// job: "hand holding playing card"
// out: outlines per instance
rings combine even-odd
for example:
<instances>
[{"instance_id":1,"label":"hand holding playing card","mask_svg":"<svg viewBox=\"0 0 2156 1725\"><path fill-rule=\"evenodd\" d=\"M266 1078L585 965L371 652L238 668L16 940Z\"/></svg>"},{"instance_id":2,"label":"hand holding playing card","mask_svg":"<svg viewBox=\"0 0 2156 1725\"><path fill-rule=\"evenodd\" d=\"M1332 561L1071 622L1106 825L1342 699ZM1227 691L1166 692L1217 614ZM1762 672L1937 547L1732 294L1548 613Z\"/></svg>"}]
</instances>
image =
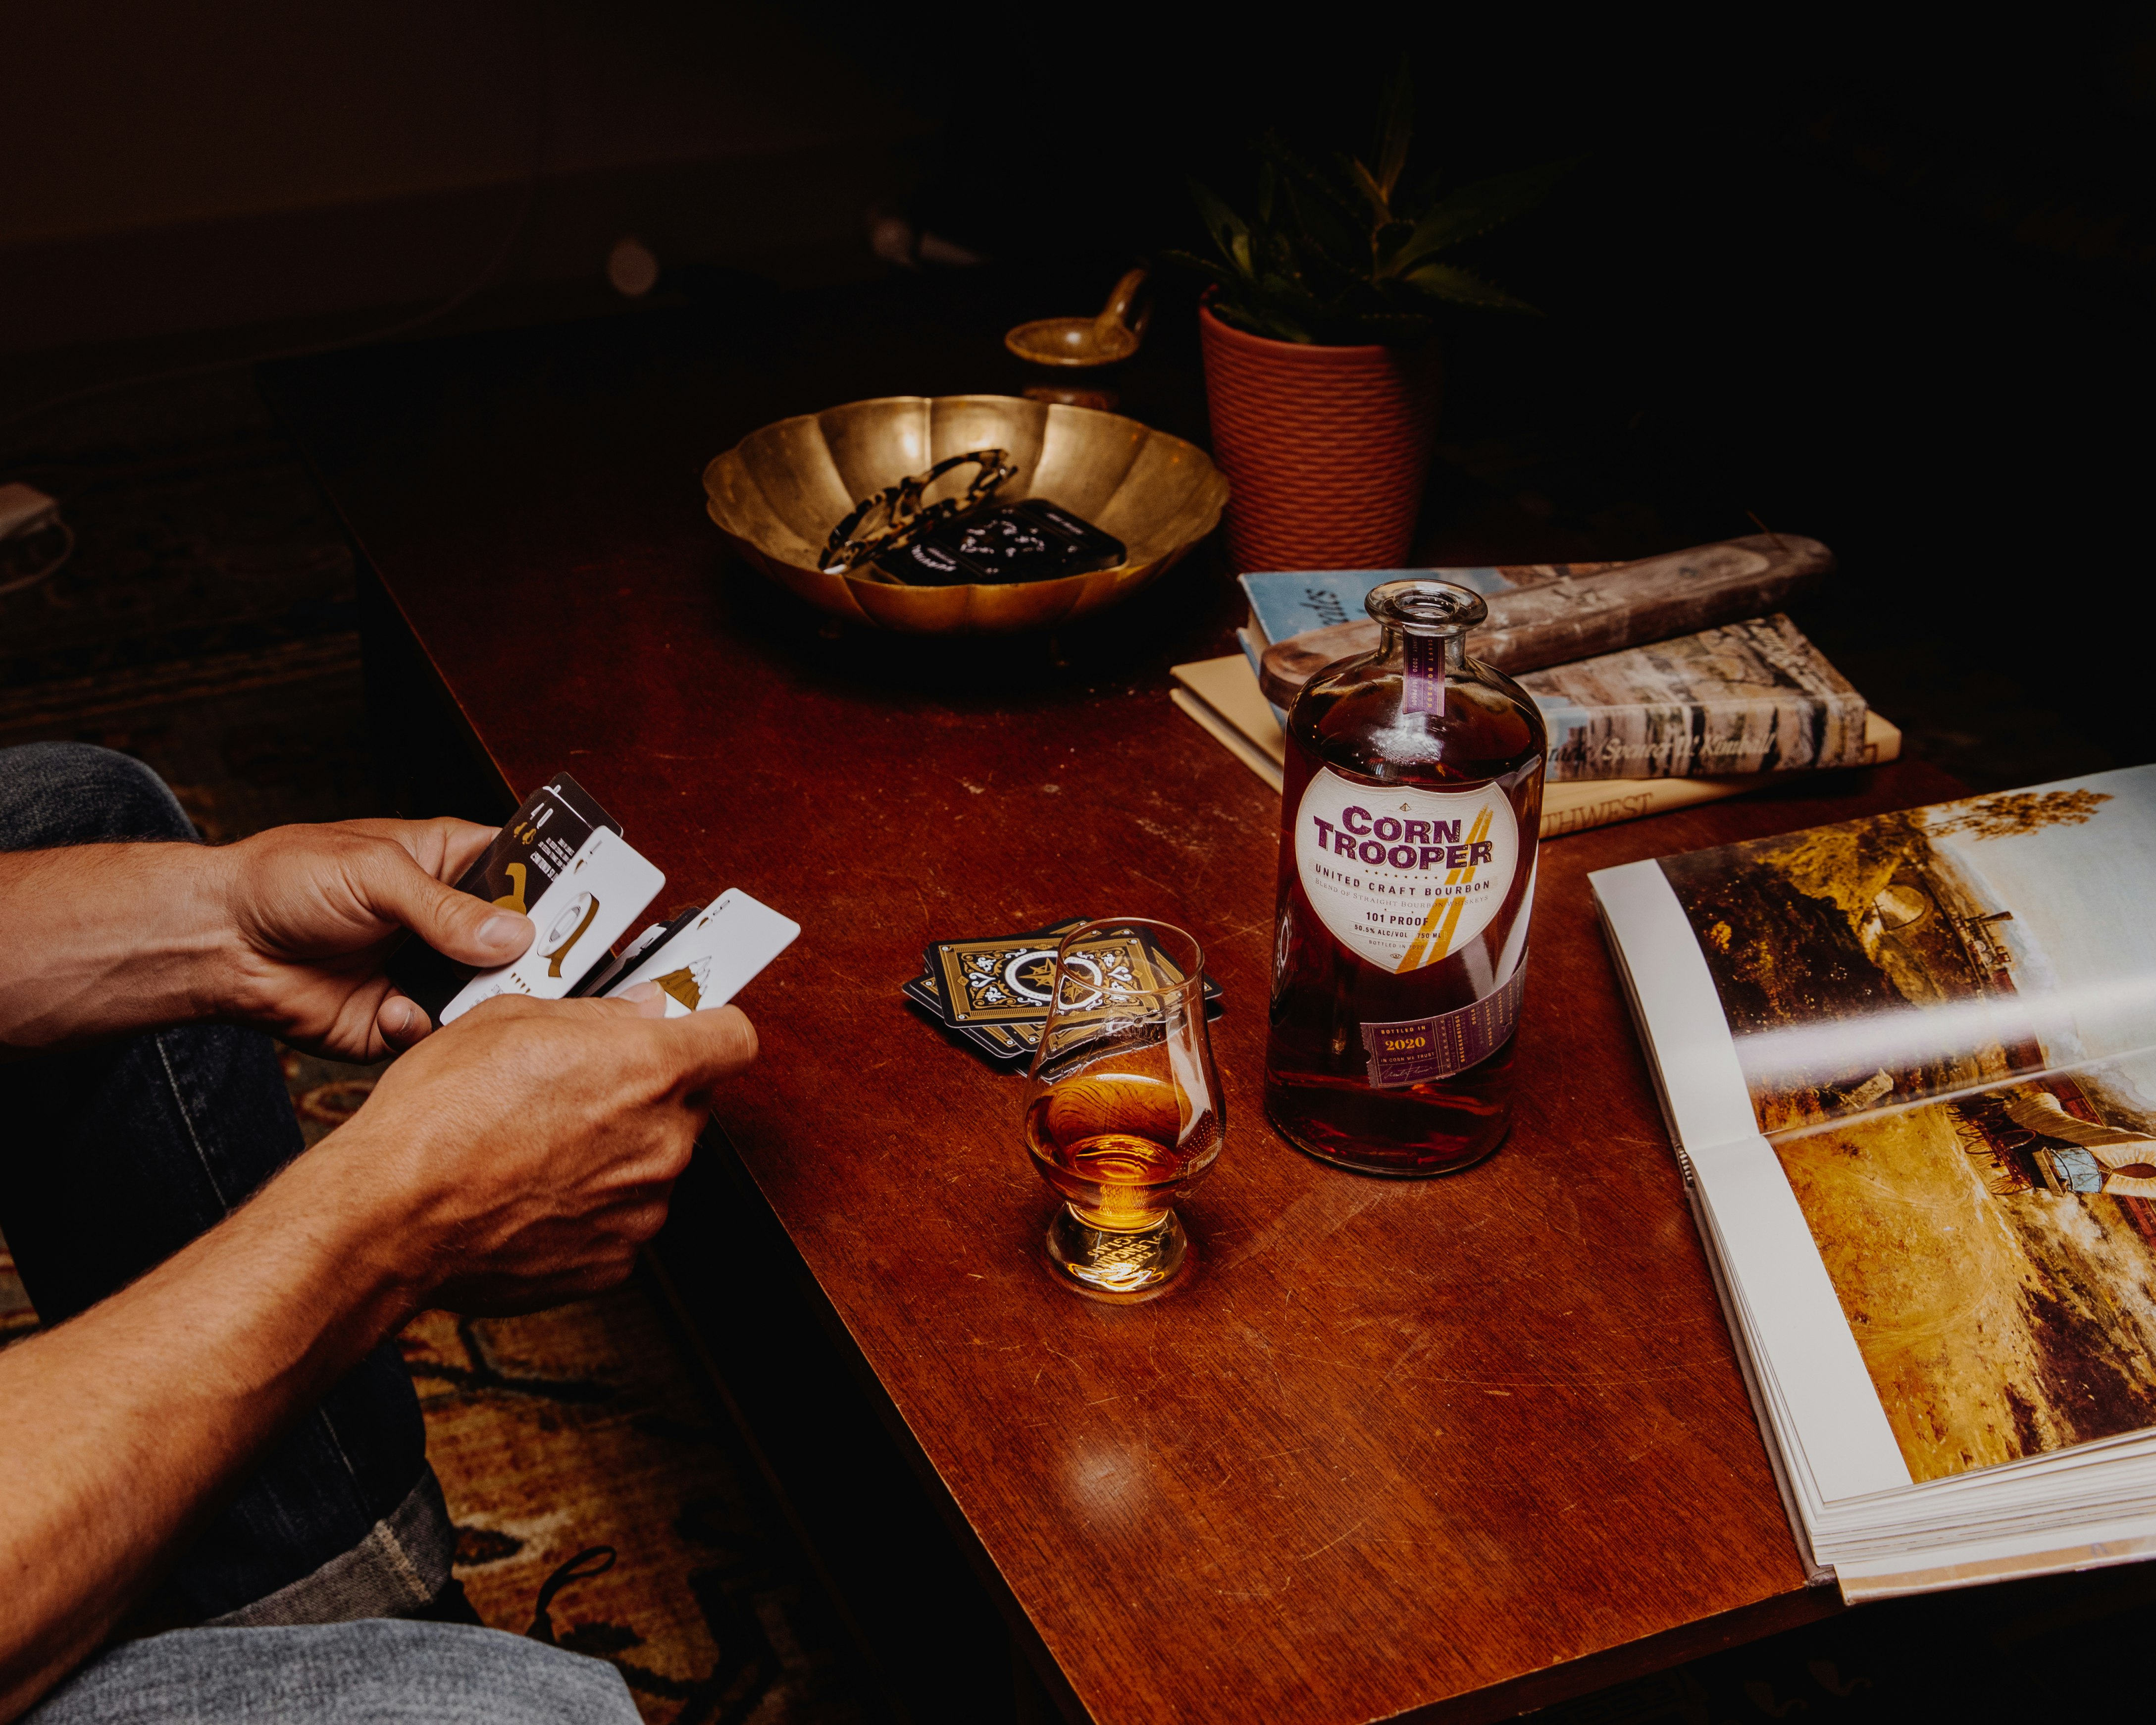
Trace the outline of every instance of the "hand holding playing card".
<instances>
[{"instance_id":1,"label":"hand holding playing card","mask_svg":"<svg viewBox=\"0 0 2156 1725\"><path fill-rule=\"evenodd\" d=\"M424 822L374 820L275 829L222 850L228 911L240 945L228 1013L269 1028L296 1046L346 1060L371 1061L412 1045L432 1029L426 1014L398 993L382 971L383 960L408 929L434 949L478 968L500 966L520 956L534 937L530 918L456 891L451 885L488 845L495 829L444 818Z\"/></svg>"},{"instance_id":2,"label":"hand holding playing card","mask_svg":"<svg viewBox=\"0 0 2156 1725\"><path fill-rule=\"evenodd\" d=\"M758 1045L751 1023L735 1008L670 1018L661 990L647 983L631 998L543 1001L511 993L485 1002L388 1069L359 1112L326 1142L382 1220L375 1233L416 1305L434 1303L466 1312L530 1310L608 1287L629 1272L637 1250L663 1223L671 1190L708 1116L712 1087L754 1060Z\"/></svg>"},{"instance_id":3,"label":"hand holding playing card","mask_svg":"<svg viewBox=\"0 0 2156 1725\"><path fill-rule=\"evenodd\" d=\"M620 825L566 773L535 789L502 828L490 831L458 823L352 823L343 830L402 843L418 866L402 868L383 854L372 906L388 909L416 937L391 955L386 974L353 991L333 1040L315 1033L315 1045L336 1050L362 1030L393 1052L503 994L548 1001L583 994L616 993L646 980L656 984L673 1015L720 1008L800 933L798 925L735 889L706 907L646 931L618 958L610 950L665 885L665 875L622 839ZM303 944L285 931L270 945L285 953ZM346 906L339 941L349 941L355 920ZM362 949L368 966L389 954L377 944ZM496 931L513 933L514 940L492 944ZM336 962L316 962L317 971L337 970ZM354 1010L373 1002L371 1020Z\"/></svg>"},{"instance_id":4,"label":"hand holding playing card","mask_svg":"<svg viewBox=\"0 0 2156 1725\"><path fill-rule=\"evenodd\" d=\"M568 774L560 774L533 793L500 829L455 820L370 820L273 829L228 847L139 841L0 854L0 899L37 918L36 939L0 947L0 1057L211 1018L259 1024L302 1049L366 1062L404 1049L497 993L552 1001L640 981L610 949L664 887L665 874L620 839L620 828ZM670 1009L684 1013L720 1006L800 932L794 923L736 891L648 932L636 952L666 960L653 977ZM660 949L652 941L685 932L685 943Z\"/></svg>"}]
</instances>

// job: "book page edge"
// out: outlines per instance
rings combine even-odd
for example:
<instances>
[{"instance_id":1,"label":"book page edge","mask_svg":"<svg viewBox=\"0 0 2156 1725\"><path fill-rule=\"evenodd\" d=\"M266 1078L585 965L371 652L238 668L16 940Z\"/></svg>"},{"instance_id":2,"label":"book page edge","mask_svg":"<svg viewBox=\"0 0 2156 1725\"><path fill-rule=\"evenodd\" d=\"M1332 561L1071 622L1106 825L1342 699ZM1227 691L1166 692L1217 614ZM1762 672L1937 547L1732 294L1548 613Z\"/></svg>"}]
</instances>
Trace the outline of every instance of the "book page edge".
<instances>
[{"instance_id":1,"label":"book page edge","mask_svg":"<svg viewBox=\"0 0 2156 1725\"><path fill-rule=\"evenodd\" d=\"M1758 1135L1756 1118L1717 990L1689 922L1658 863L1649 860L1595 871L1588 877L1603 923L1632 993L1637 1026L1666 1098L1666 1109L1678 1147L1694 1158L1706 1147Z\"/></svg>"},{"instance_id":2,"label":"book page edge","mask_svg":"<svg viewBox=\"0 0 2156 1725\"><path fill-rule=\"evenodd\" d=\"M1285 768L1286 736L1245 658L1239 653L1170 666L1170 677L1278 766Z\"/></svg>"},{"instance_id":3,"label":"book page edge","mask_svg":"<svg viewBox=\"0 0 2156 1725\"><path fill-rule=\"evenodd\" d=\"M1720 1256L1713 1246L1709 1224L1697 1188L1688 1182L1686 1192L1710 1276L1748 1396L1751 1400L1762 1444L1808 1585L1817 1586L1838 1581L1835 1568L1820 1561L1814 1549L1774 1429L1771 1411L1758 1380L1757 1367L1738 1312Z\"/></svg>"},{"instance_id":4,"label":"book page edge","mask_svg":"<svg viewBox=\"0 0 2156 1725\"><path fill-rule=\"evenodd\" d=\"M1717 991L1688 919L1658 862L1650 860L1592 873L1589 884L1618 963L1677 1149L1715 1225L1701 1234L1709 1255L1729 1255L1721 1266L1746 1326L1738 1346L1758 1349L1753 1363L1772 1377L1796 1430L1773 1434L1777 1444L1797 1443L1816 1497L1828 1502L1908 1486L1910 1476L1807 1224L1770 1146L1761 1134ZM1745 1297L1750 1286L1773 1291L1764 1303Z\"/></svg>"},{"instance_id":5,"label":"book page edge","mask_svg":"<svg viewBox=\"0 0 2156 1725\"><path fill-rule=\"evenodd\" d=\"M1700 1200L1707 1209L1750 1343L1763 1358L1791 1429L1778 1434L1787 1452L1793 1446L1822 1507L1907 1488L1913 1482L1907 1463L1801 1208L1769 1143L1755 1132L1748 1140L1722 1144L1694 1157Z\"/></svg>"},{"instance_id":6,"label":"book page edge","mask_svg":"<svg viewBox=\"0 0 2156 1725\"><path fill-rule=\"evenodd\" d=\"M1843 1564L1835 1575L1845 1603L1849 1604L2145 1561L2156 1555L2156 1525L2146 1517L2091 1530L2112 1536L2065 1546L2056 1544L2061 1529L2013 1542L1992 1542L1967 1548L1969 1554L1959 1561L1913 1568L1889 1567L1908 1559L1876 1559L1866 1564Z\"/></svg>"},{"instance_id":7,"label":"book page edge","mask_svg":"<svg viewBox=\"0 0 2156 1725\"><path fill-rule=\"evenodd\" d=\"M1168 691L1176 706L1204 729L1277 793L1283 789L1285 773L1238 731L1189 691L1178 688Z\"/></svg>"}]
</instances>

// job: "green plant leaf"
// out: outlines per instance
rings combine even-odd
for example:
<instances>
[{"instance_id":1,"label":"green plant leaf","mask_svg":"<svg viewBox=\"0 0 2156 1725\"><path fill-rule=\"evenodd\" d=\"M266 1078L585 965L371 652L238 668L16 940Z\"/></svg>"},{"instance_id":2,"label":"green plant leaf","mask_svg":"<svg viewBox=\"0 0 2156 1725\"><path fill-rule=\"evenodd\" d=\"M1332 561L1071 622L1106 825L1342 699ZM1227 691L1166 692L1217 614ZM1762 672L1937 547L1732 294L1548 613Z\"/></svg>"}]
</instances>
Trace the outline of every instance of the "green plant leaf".
<instances>
[{"instance_id":1,"label":"green plant leaf","mask_svg":"<svg viewBox=\"0 0 2156 1725\"><path fill-rule=\"evenodd\" d=\"M1203 221L1223 255L1240 275L1247 279L1255 274L1250 232L1245 223L1214 194L1194 178L1188 183Z\"/></svg>"},{"instance_id":2,"label":"green plant leaf","mask_svg":"<svg viewBox=\"0 0 2156 1725\"><path fill-rule=\"evenodd\" d=\"M1394 190L1391 203L1398 214L1412 222L1428 212L1439 199L1445 176L1440 164L1419 165L1414 172L1405 175Z\"/></svg>"},{"instance_id":3,"label":"green plant leaf","mask_svg":"<svg viewBox=\"0 0 2156 1725\"><path fill-rule=\"evenodd\" d=\"M1363 203L1351 186L1323 173L1305 159L1276 133L1267 133L1257 146L1262 157L1275 162L1287 183L1304 189L1331 206L1336 216L1350 223L1360 222L1363 215Z\"/></svg>"},{"instance_id":4,"label":"green plant leaf","mask_svg":"<svg viewBox=\"0 0 2156 1725\"><path fill-rule=\"evenodd\" d=\"M1349 173L1371 207L1378 224L1389 223L1392 219L1387 193L1378 179L1359 159L1342 158Z\"/></svg>"},{"instance_id":5,"label":"green plant leaf","mask_svg":"<svg viewBox=\"0 0 2156 1725\"><path fill-rule=\"evenodd\" d=\"M1337 271L1367 280L1370 271L1367 218L1360 223L1343 218L1332 199L1299 179L1288 179L1281 187L1286 206L1281 237L1298 254L1318 257Z\"/></svg>"},{"instance_id":6,"label":"green plant leaf","mask_svg":"<svg viewBox=\"0 0 2156 1725\"><path fill-rule=\"evenodd\" d=\"M1536 207L1579 158L1569 158L1488 178L1454 192L1419 218L1411 238L1385 264L1389 272L1405 272L1436 252L1491 229Z\"/></svg>"},{"instance_id":7,"label":"green plant leaf","mask_svg":"<svg viewBox=\"0 0 2156 1725\"><path fill-rule=\"evenodd\" d=\"M1389 215L1394 195L1404 170L1413 131L1413 87L1410 64L1403 55L1380 100L1377 135L1375 182L1382 198L1378 200L1381 213Z\"/></svg>"},{"instance_id":8,"label":"green plant leaf","mask_svg":"<svg viewBox=\"0 0 2156 1725\"><path fill-rule=\"evenodd\" d=\"M1260 139L1255 219L1246 223L1206 187L1193 181L1191 193L1219 258L1170 252L1168 258L1214 285L1207 301L1223 322L1270 338L1306 344L1418 344L1437 329L1444 303L1528 312L1534 309L1472 273L1439 261L1436 254L1532 208L1571 163L1555 163L1490 179L1445 197L1431 172L1407 169L1412 123L1412 80L1404 63L1397 67L1378 105L1376 147L1364 157L1306 158L1275 132Z\"/></svg>"},{"instance_id":9,"label":"green plant leaf","mask_svg":"<svg viewBox=\"0 0 2156 1725\"><path fill-rule=\"evenodd\" d=\"M1212 308L1214 316L1234 326L1274 339L1314 346L1316 339L1310 331L1280 312L1263 308L1246 308L1224 300L1214 302Z\"/></svg>"},{"instance_id":10,"label":"green plant leaf","mask_svg":"<svg viewBox=\"0 0 2156 1725\"><path fill-rule=\"evenodd\" d=\"M1402 278L1405 284L1430 296L1460 304L1541 316L1538 309L1459 267L1432 260L1421 264Z\"/></svg>"},{"instance_id":11,"label":"green plant leaf","mask_svg":"<svg viewBox=\"0 0 2156 1725\"><path fill-rule=\"evenodd\" d=\"M1368 265L1338 257L1306 235L1299 244L1282 234L1273 259L1276 272L1286 278L1306 285L1314 292L1327 295L1368 285Z\"/></svg>"},{"instance_id":12,"label":"green plant leaf","mask_svg":"<svg viewBox=\"0 0 2156 1725\"><path fill-rule=\"evenodd\" d=\"M1235 287L1245 280L1218 262L1178 249L1170 249L1161 254L1164 260L1193 270L1224 286Z\"/></svg>"},{"instance_id":13,"label":"green plant leaf","mask_svg":"<svg viewBox=\"0 0 2156 1725\"><path fill-rule=\"evenodd\" d=\"M1306 281L1290 275L1270 273L1260 278L1256 286L1269 300L1288 310L1292 314L1305 316L1323 314L1327 302Z\"/></svg>"}]
</instances>

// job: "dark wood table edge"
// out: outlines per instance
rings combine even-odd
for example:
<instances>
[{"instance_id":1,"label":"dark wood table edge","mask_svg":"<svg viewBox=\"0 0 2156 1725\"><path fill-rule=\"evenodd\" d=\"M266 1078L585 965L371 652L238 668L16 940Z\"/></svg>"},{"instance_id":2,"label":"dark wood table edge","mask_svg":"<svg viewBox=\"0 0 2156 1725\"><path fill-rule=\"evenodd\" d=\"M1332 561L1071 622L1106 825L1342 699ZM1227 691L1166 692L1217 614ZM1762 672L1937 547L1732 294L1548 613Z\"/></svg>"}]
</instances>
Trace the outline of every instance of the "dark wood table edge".
<instances>
[{"instance_id":1,"label":"dark wood table edge","mask_svg":"<svg viewBox=\"0 0 2156 1725\"><path fill-rule=\"evenodd\" d=\"M1070 1725L1093 1725L1093 1719L911 1428L886 1392L834 1306L797 1250L778 1214L720 1124L715 1119L699 1142L698 1156L721 1165L730 1192L759 1206L751 1222L784 1243L789 1291L830 1343L896 1452L923 1491L943 1528L1001 1618L1014 1653L1025 1661L1045 1693ZM884 1674L871 1638L858 1620L750 1419L726 1380L690 1301L684 1298L665 1263L668 1237L664 1234L644 1255L689 1339L689 1345L758 1465L870 1664L894 1706L905 1712L896 1686Z\"/></svg>"},{"instance_id":2,"label":"dark wood table edge","mask_svg":"<svg viewBox=\"0 0 2156 1725\"><path fill-rule=\"evenodd\" d=\"M1385 1725L1476 1725L1509 1719L1580 1697L1609 1686L1650 1676L1710 1654L1757 1640L1835 1615L1845 1609L1835 1587L1830 1584L1799 1589L1635 1641L1592 1653L1487 1686L1389 1716Z\"/></svg>"},{"instance_id":3,"label":"dark wood table edge","mask_svg":"<svg viewBox=\"0 0 2156 1725\"><path fill-rule=\"evenodd\" d=\"M515 811L521 796L482 741L395 598L381 581L355 531L344 524L353 553L362 653L363 708L372 747L378 791L387 813L404 818L427 819L445 814L499 823Z\"/></svg>"}]
</instances>

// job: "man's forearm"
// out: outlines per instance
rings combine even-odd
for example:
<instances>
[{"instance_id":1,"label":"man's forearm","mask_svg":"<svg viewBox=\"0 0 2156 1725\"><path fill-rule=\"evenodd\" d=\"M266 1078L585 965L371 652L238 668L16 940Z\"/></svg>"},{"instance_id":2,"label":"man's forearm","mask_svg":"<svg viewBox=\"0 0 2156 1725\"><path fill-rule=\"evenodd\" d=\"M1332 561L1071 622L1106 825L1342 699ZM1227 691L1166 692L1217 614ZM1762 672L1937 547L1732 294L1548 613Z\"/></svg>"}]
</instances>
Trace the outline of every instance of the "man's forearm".
<instances>
[{"instance_id":1,"label":"man's forearm","mask_svg":"<svg viewBox=\"0 0 2156 1725\"><path fill-rule=\"evenodd\" d=\"M100 844L55 850L0 854L0 911L8 937L0 940L0 1050L18 1053L145 1028L218 1015L236 952L223 852L194 844Z\"/></svg>"},{"instance_id":2,"label":"man's forearm","mask_svg":"<svg viewBox=\"0 0 2156 1725\"><path fill-rule=\"evenodd\" d=\"M6 1409L6 1490L0 1492L0 1720L12 1719L90 1651L157 1581L164 1563L213 1514L245 1468L409 1311L414 1291L379 1245L398 1231L365 1182L362 1160L331 1141L301 1158L236 1214L133 1285L74 1320L0 1354L0 1409Z\"/></svg>"}]
</instances>

